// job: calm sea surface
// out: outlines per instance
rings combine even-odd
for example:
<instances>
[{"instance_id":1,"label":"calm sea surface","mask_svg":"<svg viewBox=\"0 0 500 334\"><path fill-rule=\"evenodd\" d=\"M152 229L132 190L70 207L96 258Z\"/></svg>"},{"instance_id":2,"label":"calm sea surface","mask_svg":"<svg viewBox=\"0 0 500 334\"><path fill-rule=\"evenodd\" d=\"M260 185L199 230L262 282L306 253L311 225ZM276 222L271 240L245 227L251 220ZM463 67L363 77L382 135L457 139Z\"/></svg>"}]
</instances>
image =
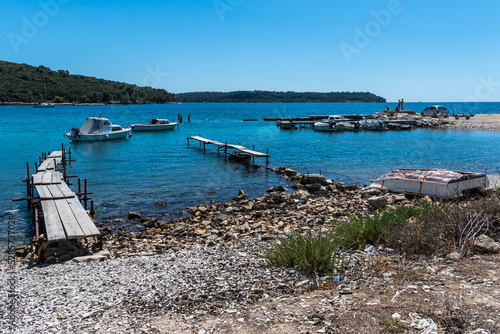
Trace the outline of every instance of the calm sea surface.
<instances>
[{"instance_id":1,"label":"calm sea surface","mask_svg":"<svg viewBox=\"0 0 500 334\"><path fill-rule=\"evenodd\" d=\"M251 196L263 195L267 187L288 184L284 180L263 168L248 167L244 164L227 161L208 145L206 154L194 140L188 149L186 137L197 135L219 141L242 145L263 152L269 149L271 167L285 166L303 173L323 173L327 178L348 183L367 184L376 177L397 168L442 168L454 170L500 173L500 132L420 129L405 132L317 133L311 130L281 130L272 122L262 121L263 117L281 117L338 114L371 114L385 109L385 103L299 104L256 104L195 104L116 106L59 106L52 109L36 109L30 106L0 106L0 190L0 247L5 247L8 221L15 221L17 243L30 241L32 229L25 202L12 202L11 199L25 197L26 162L30 163L31 173L42 152L60 150L62 144L71 148L75 161L69 166L68 174L87 179L99 220L114 218L126 218L128 211L136 211L145 215L158 214L167 219L176 216L183 209L200 203L231 200L241 188ZM179 125L175 131L134 133L132 138L105 142L85 143L71 143L62 136L73 127L80 127L88 116L103 116L115 124L127 126L131 123L147 122L152 118L166 118L176 122L179 112L183 115L184 123ZM500 114L500 103L443 103L453 113ZM405 107L419 112L431 103L405 103ZM155 207L157 201L167 201L168 207ZM256 158L256 165L265 166L265 159ZM243 122L249 118L260 120L255 122ZM187 123L187 114L191 114L191 122Z\"/></svg>"}]
</instances>

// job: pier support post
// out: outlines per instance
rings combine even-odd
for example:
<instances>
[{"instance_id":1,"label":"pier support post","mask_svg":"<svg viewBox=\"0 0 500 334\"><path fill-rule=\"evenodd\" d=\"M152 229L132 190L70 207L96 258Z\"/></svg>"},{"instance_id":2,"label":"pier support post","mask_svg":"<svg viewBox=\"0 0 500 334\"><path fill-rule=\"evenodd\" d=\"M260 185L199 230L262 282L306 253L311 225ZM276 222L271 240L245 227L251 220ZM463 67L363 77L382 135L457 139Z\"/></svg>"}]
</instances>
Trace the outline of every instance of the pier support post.
<instances>
[{"instance_id":1,"label":"pier support post","mask_svg":"<svg viewBox=\"0 0 500 334\"><path fill-rule=\"evenodd\" d=\"M31 207L30 199L31 193L31 178L29 170L29 164L27 161L26 165L27 171L27 177L26 181L27 187L27 198L26 196L27 201L27 205L28 211Z\"/></svg>"},{"instance_id":2,"label":"pier support post","mask_svg":"<svg viewBox=\"0 0 500 334\"><path fill-rule=\"evenodd\" d=\"M269 151L270 150L266 149L266 169L268 167L269 161L269 154L268 156Z\"/></svg>"}]
</instances>

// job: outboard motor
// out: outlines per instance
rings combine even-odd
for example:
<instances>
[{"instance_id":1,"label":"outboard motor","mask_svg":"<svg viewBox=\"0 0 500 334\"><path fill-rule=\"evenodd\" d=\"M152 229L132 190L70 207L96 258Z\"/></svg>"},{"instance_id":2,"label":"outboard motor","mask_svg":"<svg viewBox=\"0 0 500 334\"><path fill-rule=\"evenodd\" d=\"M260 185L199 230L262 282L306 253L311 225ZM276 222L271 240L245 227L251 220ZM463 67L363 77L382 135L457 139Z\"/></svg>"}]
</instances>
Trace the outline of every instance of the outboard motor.
<instances>
[{"instance_id":1,"label":"outboard motor","mask_svg":"<svg viewBox=\"0 0 500 334\"><path fill-rule=\"evenodd\" d=\"M74 127L71 129L71 133L73 137L79 138L81 136L79 135L80 131L79 128Z\"/></svg>"}]
</instances>

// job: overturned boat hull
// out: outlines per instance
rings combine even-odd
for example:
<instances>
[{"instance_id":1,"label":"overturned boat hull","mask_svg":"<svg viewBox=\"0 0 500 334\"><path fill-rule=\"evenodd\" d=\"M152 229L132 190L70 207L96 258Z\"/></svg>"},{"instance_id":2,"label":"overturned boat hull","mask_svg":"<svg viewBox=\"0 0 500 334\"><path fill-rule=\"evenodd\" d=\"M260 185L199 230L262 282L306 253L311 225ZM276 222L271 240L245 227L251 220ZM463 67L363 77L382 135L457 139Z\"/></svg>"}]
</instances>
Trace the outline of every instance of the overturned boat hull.
<instances>
[{"instance_id":1,"label":"overturned boat hull","mask_svg":"<svg viewBox=\"0 0 500 334\"><path fill-rule=\"evenodd\" d=\"M488 179L486 175L481 173L457 172L445 170L435 169L418 170L412 169L397 169L379 178L372 183L371 187L382 188L397 191L403 191L410 194L421 195L426 195L438 198L452 198L462 195L465 191L478 188L486 188L488 185Z\"/></svg>"}]
</instances>

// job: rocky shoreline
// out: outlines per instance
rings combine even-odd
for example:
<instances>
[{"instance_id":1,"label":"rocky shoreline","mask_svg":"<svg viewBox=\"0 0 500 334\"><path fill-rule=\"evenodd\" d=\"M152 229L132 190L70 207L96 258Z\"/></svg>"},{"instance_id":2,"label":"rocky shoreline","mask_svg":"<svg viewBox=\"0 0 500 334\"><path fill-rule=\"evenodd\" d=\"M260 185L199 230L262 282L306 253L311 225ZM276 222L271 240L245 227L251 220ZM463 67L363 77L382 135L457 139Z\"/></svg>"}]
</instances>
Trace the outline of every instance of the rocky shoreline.
<instances>
[{"instance_id":1,"label":"rocky shoreline","mask_svg":"<svg viewBox=\"0 0 500 334\"><path fill-rule=\"evenodd\" d=\"M191 214L185 218L163 221L131 212L128 218L140 221L144 227L144 232L136 233L110 229L105 222L97 224L106 235L103 245L104 250L91 256L80 256L81 247L73 247L71 256L60 253L57 247L68 249L67 243L59 245L45 254L44 261L52 262L76 256L73 260L51 265L26 265L29 255L10 273L5 263L0 265L2 286L14 280L16 293L15 304L16 333L256 333L384 333L391 325L399 325L407 333L436 333L446 330L464 333L494 333L500 331L499 255L475 255L467 259L452 253L442 257L409 259L384 246L350 251L342 254L349 268L338 284L327 277L309 277L296 270L281 268L267 268L259 254L274 241L276 237L293 231L328 230L333 224L347 220L352 214L367 214L376 208L387 207L395 204L408 205L417 200L404 194L333 183L320 175L300 175L290 169L280 168L274 171L296 182L295 192L289 193L282 187L269 188L265 196L247 199L242 190L232 202L205 204L190 208ZM0 303L2 328L9 328L7 305L13 298L2 292Z\"/></svg>"}]
</instances>

